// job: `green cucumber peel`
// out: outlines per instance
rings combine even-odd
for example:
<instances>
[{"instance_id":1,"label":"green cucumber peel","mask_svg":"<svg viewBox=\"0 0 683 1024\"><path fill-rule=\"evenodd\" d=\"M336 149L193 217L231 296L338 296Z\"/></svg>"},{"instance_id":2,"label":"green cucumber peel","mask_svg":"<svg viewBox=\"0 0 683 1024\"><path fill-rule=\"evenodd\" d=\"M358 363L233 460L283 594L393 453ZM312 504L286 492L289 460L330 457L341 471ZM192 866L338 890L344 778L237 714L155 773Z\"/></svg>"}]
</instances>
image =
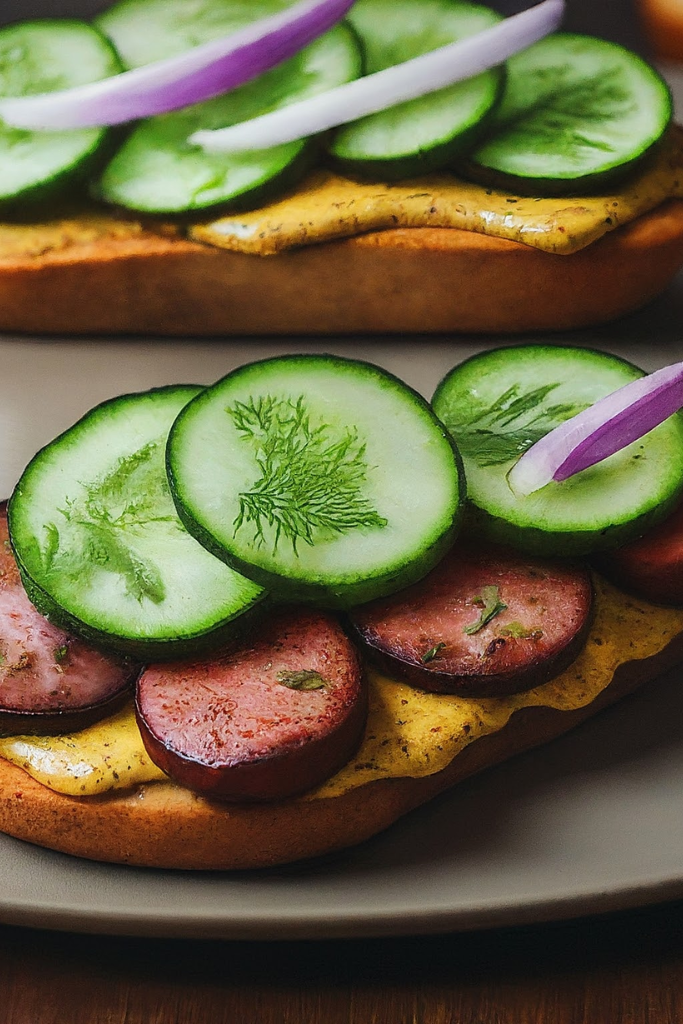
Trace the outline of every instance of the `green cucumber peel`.
<instances>
[{"instance_id":1,"label":"green cucumber peel","mask_svg":"<svg viewBox=\"0 0 683 1024\"><path fill-rule=\"evenodd\" d=\"M190 404L172 427L167 450L169 481L179 514L186 527L208 550L269 590L275 599L309 601L334 607L347 607L397 590L420 578L439 561L454 539L459 524L464 486L460 459L450 439L423 399L398 379L373 365L329 356L289 356L251 364L234 371ZM215 453L211 474L204 473L197 459L210 443ZM412 478L409 492L404 485L409 474ZM391 430L385 435L384 424L391 422Z\"/></svg>"},{"instance_id":2,"label":"green cucumber peel","mask_svg":"<svg viewBox=\"0 0 683 1024\"><path fill-rule=\"evenodd\" d=\"M180 409L203 389L198 387L180 385L112 399L99 405L39 452L26 468L8 504L8 521L13 550L27 591L36 608L62 628L94 643L148 660L181 658L213 648L245 630L265 593L212 557L186 533L175 511L165 471L165 447L169 429Z\"/></svg>"},{"instance_id":3,"label":"green cucumber peel","mask_svg":"<svg viewBox=\"0 0 683 1024\"><path fill-rule=\"evenodd\" d=\"M438 386L432 405L462 451L468 485L467 532L540 555L579 556L625 543L665 517L683 493L683 414L675 414L647 435L598 464L560 483L554 482L526 497L512 492L507 476L523 452L543 434L605 395L643 375L643 371L624 360L592 350L538 345L494 350L478 354L456 367ZM501 441L494 443L493 424L503 431Z\"/></svg>"},{"instance_id":4,"label":"green cucumber peel","mask_svg":"<svg viewBox=\"0 0 683 1024\"><path fill-rule=\"evenodd\" d=\"M309 170L317 155L317 141L306 139L261 150L230 155L210 154L188 143L188 138L199 130L225 127L353 80L362 73L362 59L355 34L346 23L340 23L297 54L246 84L225 95L174 112L138 122L91 189L97 199L137 211L155 214L196 214L221 205L235 211L255 207L295 184ZM101 29L108 33L130 67L138 67L226 34L284 7L275 0L246 5L232 2L223 6L212 0L193 6L194 16L188 19L184 0L159 3L155 0L125 0L97 20Z\"/></svg>"},{"instance_id":5,"label":"green cucumber peel","mask_svg":"<svg viewBox=\"0 0 683 1024\"><path fill-rule=\"evenodd\" d=\"M85 84L118 74L124 68L110 42L88 23L74 19L40 19L9 26L0 30L0 95L18 97L60 90ZM36 204L53 200L94 171L107 152L111 133L106 129L96 128L54 132L39 132L13 128L0 123L0 206Z\"/></svg>"},{"instance_id":6,"label":"green cucumber peel","mask_svg":"<svg viewBox=\"0 0 683 1024\"><path fill-rule=\"evenodd\" d=\"M483 183L529 195L583 194L606 188L635 169L662 139L673 118L672 94L661 76L637 55L616 44L588 36L556 32L508 60L505 92L494 114L487 136L460 167L466 174Z\"/></svg>"},{"instance_id":7,"label":"green cucumber peel","mask_svg":"<svg viewBox=\"0 0 683 1024\"><path fill-rule=\"evenodd\" d=\"M372 177L395 180L445 167L458 155L469 150L482 135L503 95L504 69L496 68L470 79L368 116L336 130L328 145L329 154L341 170ZM364 49L366 73L378 72L479 32L503 20L494 11L480 4L445 0L357 0L347 18L356 31Z\"/></svg>"}]
</instances>

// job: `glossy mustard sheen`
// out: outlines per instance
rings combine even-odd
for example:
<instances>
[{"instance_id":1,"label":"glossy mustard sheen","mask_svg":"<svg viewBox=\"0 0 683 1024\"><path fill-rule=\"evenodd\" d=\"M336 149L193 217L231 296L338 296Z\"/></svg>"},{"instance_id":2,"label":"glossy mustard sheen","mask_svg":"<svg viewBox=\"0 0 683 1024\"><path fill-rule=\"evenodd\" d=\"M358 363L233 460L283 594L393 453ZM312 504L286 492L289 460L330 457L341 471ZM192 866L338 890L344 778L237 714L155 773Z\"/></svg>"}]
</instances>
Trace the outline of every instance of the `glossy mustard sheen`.
<instances>
[{"instance_id":1,"label":"glossy mustard sheen","mask_svg":"<svg viewBox=\"0 0 683 1024\"><path fill-rule=\"evenodd\" d=\"M314 171L297 189L272 204L245 214L231 215L193 226L189 234L196 240L235 251L269 256L293 247L314 244L380 229L430 227L462 229L526 244L552 254L572 254L608 233L653 209L670 197L683 197L683 132L675 128L647 164L613 193L579 197L541 198L522 197L458 179L447 172L436 173L394 184L354 181L325 170Z\"/></svg>"},{"instance_id":2,"label":"glossy mustard sheen","mask_svg":"<svg viewBox=\"0 0 683 1024\"><path fill-rule=\"evenodd\" d=\"M539 706L568 711L589 705L611 681L619 664L656 655L683 629L683 609L665 609L626 595L597 577L595 621L583 652L572 666L554 680L527 692L503 698L474 699L428 693L372 672L370 676L370 712L364 741L356 756L334 776L311 793L305 799L336 796L373 780L397 777L424 777L442 770L470 742L503 728L517 709ZM53 790L73 796L88 796L166 777L146 756L131 706L111 718L81 732L59 737L17 737L0 739L0 754Z\"/></svg>"},{"instance_id":3,"label":"glossy mustard sheen","mask_svg":"<svg viewBox=\"0 0 683 1024\"><path fill-rule=\"evenodd\" d=\"M165 778L164 773L151 762L144 748L136 722L133 708L131 703L115 715L79 732L55 736L21 736L0 738L0 755L25 770L38 781L57 792L74 796L93 796L109 790L130 788L140 783Z\"/></svg>"}]
</instances>

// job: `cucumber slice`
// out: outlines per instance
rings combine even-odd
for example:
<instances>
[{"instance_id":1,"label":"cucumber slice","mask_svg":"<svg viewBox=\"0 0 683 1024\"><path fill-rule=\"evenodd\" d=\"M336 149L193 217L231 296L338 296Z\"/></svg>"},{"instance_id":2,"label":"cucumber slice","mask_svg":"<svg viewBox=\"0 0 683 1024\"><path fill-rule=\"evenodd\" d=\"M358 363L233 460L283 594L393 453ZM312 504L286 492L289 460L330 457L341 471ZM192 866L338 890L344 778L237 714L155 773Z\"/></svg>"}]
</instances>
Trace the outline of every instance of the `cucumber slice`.
<instances>
[{"instance_id":1,"label":"cucumber slice","mask_svg":"<svg viewBox=\"0 0 683 1024\"><path fill-rule=\"evenodd\" d=\"M669 88L656 71L635 54L611 42L582 35L556 34L541 41L509 60L504 97L494 116L490 137L474 151L464 171L482 181L532 195L578 193L594 190L629 172L661 138L672 120L672 102Z\"/></svg>"},{"instance_id":2,"label":"cucumber slice","mask_svg":"<svg viewBox=\"0 0 683 1024\"><path fill-rule=\"evenodd\" d=\"M666 516L683 489L683 415L676 414L644 437L604 461L560 483L552 483L526 498L513 493L507 482L507 474L522 453L553 428L607 394L644 374L640 369L619 358L592 350L536 345L495 350L475 356L455 368L439 385L433 399L434 410L450 431L460 449L466 469L471 528L489 538L539 554L580 555L626 542Z\"/></svg>"},{"instance_id":3,"label":"cucumber slice","mask_svg":"<svg viewBox=\"0 0 683 1024\"><path fill-rule=\"evenodd\" d=\"M504 75L500 69L494 69L463 82L361 119L339 130L332 139L328 150L338 164L352 172L390 179L397 179L444 166L470 146L481 133L501 96ZM379 71L482 31L502 19L493 11L480 5L452 0L357 0L348 17L364 46L367 74Z\"/></svg>"},{"instance_id":4,"label":"cucumber slice","mask_svg":"<svg viewBox=\"0 0 683 1024\"><path fill-rule=\"evenodd\" d=\"M126 67L133 68L173 56L222 36L226 36L255 21L291 6L292 0L121 0L95 18L94 23L99 30L112 41Z\"/></svg>"},{"instance_id":5,"label":"cucumber slice","mask_svg":"<svg viewBox=\"0 0 683 1024\"><path fill-rule=\"evenodd\" d=\"M330 30L295 56L251 82L227 94L180 111L143 121L136 127L105 170L95 191L100 199L138 211L161 214L197 211L228 203L235 208L255 204L299 178L313 159L313 148L305 139L264 150L237 154L208 154L186 141L196 130L222 128L305 98L356 78L361 73L361 55L353 32L343 24ZM190 5L186 0L125 0L99 19L98 25L109 35L129 66L139 66L176 53L236 29L288 6L280 0L246 3L233 0L197 0Z\"/></svg>"},{"instance_id":6,"label":"cucumber slice","mask_svg":"<svg viewBox=\"0 0 683 1024\"><path fill-rule=\"evenodd\" d=\"M422 577L439 561L455 537L464 490L460 461L449 437L424 400L395 377L373 365L335 357L303 355L271 359L239 368L197 397L182 411L169 436L167 459L171 488L181 518L193 535L213 553L285 599L314 601L334 607L350 606L392 592Z\"/></svg>"},{"instance_id":7,"label":"cucumber slice","mask_svg":"<svg viewBox=\"0 0 683 1024\"><path fill-rule=\"evenodd\" d=\"M111 44L98 32L86 23L74 20L41 20L13 25L0 31L0 95L16 97L59 90L92 82L120 73L122 66ZM12 128L0 123L0 203L34 201L50 197L74 178L85 173L90 169L108 134L103 128L52 132L34 132Z\"/></svg>"},{"instance_id":8,"label":"cucumber slice","mask_svg":"<svg viewBox=\"0 0 683 1024\"><path fill-rule=\"evenodd\" d=\"M164 459L166 438L177 413L202 389L194 386L176 386L117 398L100 405L36 455L23 474L10 501L8 513L11 541L27 590L35 605L55 623L90 640L148 660L184 657L225 640L236 631L235 619L258 603L263 591L208 554L180 525L168 487Z\"/></svg>"}]
</instances>

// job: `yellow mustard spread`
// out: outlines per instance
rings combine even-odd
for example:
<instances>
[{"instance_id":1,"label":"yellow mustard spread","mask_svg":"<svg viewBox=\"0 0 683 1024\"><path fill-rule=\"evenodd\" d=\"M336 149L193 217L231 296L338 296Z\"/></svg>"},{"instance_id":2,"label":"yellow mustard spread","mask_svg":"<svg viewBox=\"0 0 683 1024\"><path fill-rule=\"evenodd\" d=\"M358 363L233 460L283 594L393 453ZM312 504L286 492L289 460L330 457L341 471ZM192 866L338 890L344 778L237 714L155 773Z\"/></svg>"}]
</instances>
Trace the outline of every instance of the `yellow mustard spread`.
<instances>
[{"instance_id":1,"label":"yellow mustard spread","mask_svg":"<svg viewBox=\"0 0 683 1024\"><path fill-rule=\"evenodd\" d=\"M358 753L342 770L307 796L311 799L334 796L374 780L395 777L421 777L441 771L469 743L503 728L516 710L535 705L570 711L588 705L608 686L619 664L656 655L683 629L683 609L665 609L628 596L597 577L595 619L586 646L572 666L554 680L528 692L502 698L474 699L428 693L370 672L370 710L365 739ZM147 757L131 708L81 732L58 737L0 737L0 754L55 791L75 796L92 795L166 777Z\"/></svg>"},{"instance_id":2,"label":"yellow mustard spread","mask_svg":"<svg viewBox=\"0 0 683 1024\"><path fill-rule=\"evenodd\" d=\"M164 774L149 758L143 745L132 704L112 716L81 731L57 736L17 736L0 738L0 756L25 770L38 781L57 792L74 796L92 796L114 789L130 788L140 783L166 778Z\"/></svg>"},{"instance_id":3,"label":"yellow mustard spread","mask_svg":"<svg viewBox=\"0 0 683 1024\"><path fill-rule=\"evenodd\" d=\"M100 246L114 243L140 239L153 239L157 236L180 237L179 229L175 226L158 224L150 228L137 219L115 214L92 207L80 206L73 210L60 209L50 218L32 222L20 221L0 222L0 264L39 260L49 256L68 256L74 247Z\"/></svg>"},{"instance_id":4,"label":"yellow mustard spread","mask_svg":"<svg viewBox=\"0 0 683 1024\"><path fill-rule=\"evenodd\" d=\"M324 170L315 170L297 188L275 202L248 213L224 216L192 227L189 235L195 240L231 250L265 256L288 249L383 229L427 227L457 228L524 243L550 253L570 254L663 203L667 198L683 197L683 132L675 129L643 168L613 193L569 198L528 198L470 183L443 171L394 184L355 181Z\"/></svg>"}]
</instances>

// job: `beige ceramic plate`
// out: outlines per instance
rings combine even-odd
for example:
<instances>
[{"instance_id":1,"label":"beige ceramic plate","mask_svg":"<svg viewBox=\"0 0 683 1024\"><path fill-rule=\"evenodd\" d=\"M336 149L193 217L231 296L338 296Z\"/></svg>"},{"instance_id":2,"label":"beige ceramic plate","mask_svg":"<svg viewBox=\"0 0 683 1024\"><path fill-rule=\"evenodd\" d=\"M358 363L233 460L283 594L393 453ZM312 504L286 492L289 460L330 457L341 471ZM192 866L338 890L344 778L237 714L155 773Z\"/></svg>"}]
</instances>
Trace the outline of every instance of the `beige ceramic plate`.
<instances>
[{"instance_id":1,"label":"beige ceramic plate","mask_svg":"<svg viewBox=\"0 0 683 1024\"><path fill-rule=\"evenodd\" d=\"M120 868L77 860L0 836L0 922L123 934L239 938L277 938L376 935L477 927L557 918L683 896L683 691L676 673L592 720L576 732L471 781L411 815L363 847L323 861L264 872L207 875ZM98 340L81 341L0 340L0 496L8 493L34 451L96 403L115 394L178 381L210 382L243 361L286 351L330 351L371 359L389 368L428 395L446 370L482 345L413 339L346 343L177 343ZM683 288L680 298L674 290L652 310L582 342L609 348L651 368L683 357L683 344L672 324L683 323Z\"/></svg>"}]
</instances>

